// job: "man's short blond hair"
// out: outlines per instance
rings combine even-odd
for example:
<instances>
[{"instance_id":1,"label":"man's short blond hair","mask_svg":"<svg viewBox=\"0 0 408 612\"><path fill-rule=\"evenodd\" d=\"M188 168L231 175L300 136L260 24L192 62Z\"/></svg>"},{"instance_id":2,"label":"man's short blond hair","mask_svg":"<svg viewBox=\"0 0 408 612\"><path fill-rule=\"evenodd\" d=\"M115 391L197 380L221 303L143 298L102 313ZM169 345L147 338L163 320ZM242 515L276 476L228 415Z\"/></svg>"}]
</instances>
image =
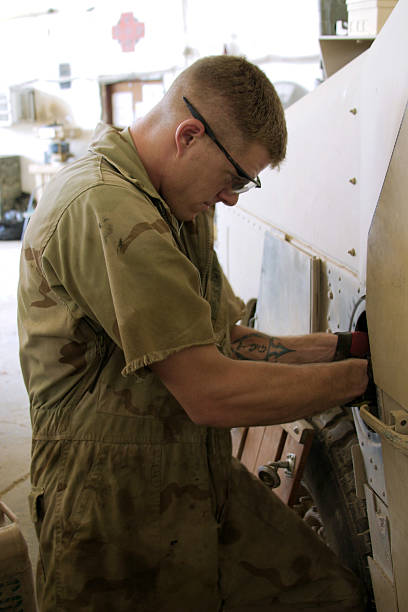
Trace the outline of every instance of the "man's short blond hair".
<instances>
[{"instance_id":1,"label":"man's short blond hair","mask_svg":"<svg viewBox=\"0 0 408 612\"><path fill-rule=\"evenodd\" d=\"M284 111L278 95L272 83L258 67L241 57L224 55L206 57L198 60L179 75L168 92L172 98L176 96L179 105L184 94L208 121L218 137L231 137L232 127L239 131L243 144L255 142L264 146L269 153L271 166L275 167L284 159L286 152L287 135Z\"/></svg>"}]
</instances>

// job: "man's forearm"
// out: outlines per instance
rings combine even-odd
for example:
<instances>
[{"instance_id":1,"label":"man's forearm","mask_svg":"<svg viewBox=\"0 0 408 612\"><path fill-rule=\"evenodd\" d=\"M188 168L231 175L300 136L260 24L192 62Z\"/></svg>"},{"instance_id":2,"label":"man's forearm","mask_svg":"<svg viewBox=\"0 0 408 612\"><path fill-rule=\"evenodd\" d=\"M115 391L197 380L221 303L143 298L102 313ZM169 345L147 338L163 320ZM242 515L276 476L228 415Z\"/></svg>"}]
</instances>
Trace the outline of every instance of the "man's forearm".
<instances>
[{"instance_id":1,"label":"man's forearm","mask_svg":"<svg viewBox=\"0 0 408 612\"><path fill-rule=\"evenodd\" d=\"M316 414L336 405L344 403L363 392L366 384L366 374L367 366L365 361L351 359L339 362L300 365L241 362L225 370L221 386L214 395L222 409L216 410L217 402L209 403L209 423L225 426L238 425L244 426L252 424L265 425L288 422Z\"/></svg>"},{"instance_id":2,"label":"man's forearm","mask_svg":"<svg viewBox=\"0 0 408 612\"><path fill-rule=\"evenodd\" d=\"M221 355L214 345L190 347L174 354L162 362L152 364L151 368L160 378L195 423L208 426L225 427L256 425L267 425L288 422L314 414L350 400L364 392L367 384L367 361L362 359L351 359L329 363L297 364L272 363L252 360L233 360Z\"/></svg>"},{"instance_id":3,"label":"man's forearm","mask_svg":"<svg viewBox=\"0 0 408 612\"><path fill-rule=\"evenodd\" d=\"M233 328L231 335L231 345L233 358L240 360L262 361L276 363L298 364L303 363L320 363L332 361L334 356L337 344L337 336L329 333L317 333L301 336L293 336L279 337L271 336L250 328L238 325Z\"/></svg>"}]
</instances>

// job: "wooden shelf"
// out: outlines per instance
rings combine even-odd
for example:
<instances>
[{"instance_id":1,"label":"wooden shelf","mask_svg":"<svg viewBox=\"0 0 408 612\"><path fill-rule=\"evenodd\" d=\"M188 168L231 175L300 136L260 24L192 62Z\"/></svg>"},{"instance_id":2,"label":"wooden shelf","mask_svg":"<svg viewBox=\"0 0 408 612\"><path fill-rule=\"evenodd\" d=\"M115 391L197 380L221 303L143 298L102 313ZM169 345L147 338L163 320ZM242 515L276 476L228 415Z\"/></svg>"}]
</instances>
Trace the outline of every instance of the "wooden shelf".
<instances>
[{"instance_id":1,"label":"wooden shelf","mask_svg":"<svg viewBox=\"0 0 408 612\"><path fill-rule=\"evenodd\" d=\"M360 37L338 36L322 36L319 39L325 77L328 78L362 53L369 49L375 38L373 37Z\"/></svg>"}]
</instances>

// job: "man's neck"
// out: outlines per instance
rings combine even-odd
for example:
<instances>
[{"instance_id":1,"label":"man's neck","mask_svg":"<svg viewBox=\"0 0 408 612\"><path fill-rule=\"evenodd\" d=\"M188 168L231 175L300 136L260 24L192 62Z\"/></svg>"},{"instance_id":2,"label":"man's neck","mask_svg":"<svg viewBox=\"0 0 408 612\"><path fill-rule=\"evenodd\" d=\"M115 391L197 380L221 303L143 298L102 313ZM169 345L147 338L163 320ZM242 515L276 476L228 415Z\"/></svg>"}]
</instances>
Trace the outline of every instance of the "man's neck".
<instances>
[{"instance_id":1,"label":"man's neck","mask_svg":"<svg viewBox=\"0 0 408 612\"><path fill-rule=\"evenodd\" d=\"M130 134L139 156L153 185L158 192L160 191L162 163L162 153L160 139L160 135L155 128L151 126L147 116L135 122L130 128Z\"/></svg>"}]
</instances>

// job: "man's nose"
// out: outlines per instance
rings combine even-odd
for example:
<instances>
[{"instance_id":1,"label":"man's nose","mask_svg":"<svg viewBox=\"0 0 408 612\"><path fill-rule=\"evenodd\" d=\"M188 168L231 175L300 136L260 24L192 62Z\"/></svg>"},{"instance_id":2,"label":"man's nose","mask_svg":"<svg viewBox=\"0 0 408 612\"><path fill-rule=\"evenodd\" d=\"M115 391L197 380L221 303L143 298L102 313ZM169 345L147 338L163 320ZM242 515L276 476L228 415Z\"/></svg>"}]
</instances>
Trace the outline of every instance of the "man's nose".
<instances>
[{"instance_id":1,"label":"man's nose","mask_svg":"<svg viewBox=\"0 0 408 612\"><path fill-rule=\"evenodd\" d=\"M227 190L222 190L217 194L218 200L222 202L226 205L229 206L233 206L237 204L240 195Z\"/></svg>"}]
</instances>

